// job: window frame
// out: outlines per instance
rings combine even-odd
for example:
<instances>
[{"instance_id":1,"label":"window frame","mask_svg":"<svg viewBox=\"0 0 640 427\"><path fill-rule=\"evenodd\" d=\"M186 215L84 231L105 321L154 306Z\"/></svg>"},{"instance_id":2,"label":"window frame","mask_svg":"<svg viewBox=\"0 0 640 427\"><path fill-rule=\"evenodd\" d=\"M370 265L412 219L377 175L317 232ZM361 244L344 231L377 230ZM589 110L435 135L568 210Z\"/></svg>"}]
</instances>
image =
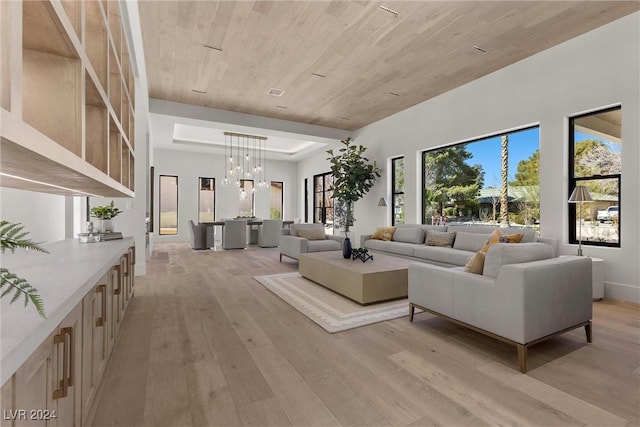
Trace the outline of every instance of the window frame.
<instances>
[{"instance_id":1,"label":"window frame","mask_svg":"<svg viewBox=\"0 0 640 427\"><path fill-rule=\"evenodd\" d=\"M159 225L158 230L159 235L178 235L179 233L179 176L175 175L160 174L158 182L159 187L158 204L158 210L159 216L158 221ZM176 233L163 233L161 225L162 205L162 177L170 177L175 178L176 192Z\"/></svg>"},{"instance_id":2,"label":"window frame","mask_svg":"<svg viewBox=\"0 0 640 427\"><path fill-rule=\"evenodd\" d=\"M540 123L536 123L493 133L478 137L450 144L422 150L421 153L421 161L420 165L421 171L421 197L421 224L427 224L426 211L426 202L425 198L426 184L426 177L425 162L427 154L438 150L447 149L462 145L468 145L500 136L505 134L509 135L534 129L538 129L538 133L541 128ZM540 138L538 135L538 150L540 150ZM538 172L540 175L540 168Z\"/></svg>"},{"instance_id":3,"label":"window frame","mask_svg":"<svg viewBox=\"0 0 640 427\"><path fill-rule=\"evenodd\" d=\"M199 177L198 180L198 223L207 221L202 221L200 216L202 212L201 211L201 195L203 190L202 187L202 180L207 179L212 181L213 185L213 207L212 214L213 212L213 217L212 221L215 221L216 215L216 179L213 177Z\"/></svg>"},{"instance_id":4,"label":"window frame","mask_svg":"<svg viewBox=\"0 0 640 427\"><path fill-rule=\"evenodd\" d=\"M396 161L402 161L403 176L404 174L404 156L399 156L391 159L391 182L392 186L391 201L391 225L394 226L396 225L396 196L399 195L405 196L404 185L401 191L396 191ZM403 211L404 209L404 202L403 204Z\"/></svg>"},{"instance_id":5,"label":"window frame","mask_svg":"<svg viewBox=\"0 0 640 427\"><path fill-rule=\"evenodd\" d=\"M270 192L269 197L271 202L271 191L274 187L273 186L274 182L276 184L280 184L280 218L278 219L284 219L284 182L282 181L276 181L272 180L271 182L270 180ZM273 207L270 202L270 219L271 217L271 208L274 208Z\"/></svg>"},{"instance_id":6,"label":"window frame","mask_svg":"<svg viewBox=\"0 0 640 427\"><path fill-rule=\"evenodd\" d=\"M318 223L327 224L326 220L327 216L327 209L333 209L333 205L329 206L325 206L324 202L326 199L327 192L329 191L325 184L325 177L329 176L333 179L332 172L325 172L327 173L318 174L314 175L313 182L313 223ZM316 194L320 193L322 194L322 198L323 206L317 206L316 201ZM322 190L318 192L316 189L316 181L320 178L322 182ZM322 213L323 213L322 218L318 219L316 213L317 209L321 209Z\"/></svg>"},{"instance_id":7,"label":"window frame","mask_svg":"<svg viewBox=\"0 0 640 427\"><path fill-rule=\"evenodd\" d=\"M618 243L610 242L587 240L580 240L583 246L592 246L620 248L622 239L622 208L622 173L602 175L594 175L579 177L575 177L575 120L586 117L618 110L622 111L622 105L611 106L568 117L568 163L569 174L568 187L568 192L566 198L567 201L580 181L594 181L610 179L617 179L618 199L619 212L618 215ZM579 244L576 227L569 226L575 224L577 220L577 207L578 203L568 203L568 238L569 244Z\"/></svg>"}]
</instances>

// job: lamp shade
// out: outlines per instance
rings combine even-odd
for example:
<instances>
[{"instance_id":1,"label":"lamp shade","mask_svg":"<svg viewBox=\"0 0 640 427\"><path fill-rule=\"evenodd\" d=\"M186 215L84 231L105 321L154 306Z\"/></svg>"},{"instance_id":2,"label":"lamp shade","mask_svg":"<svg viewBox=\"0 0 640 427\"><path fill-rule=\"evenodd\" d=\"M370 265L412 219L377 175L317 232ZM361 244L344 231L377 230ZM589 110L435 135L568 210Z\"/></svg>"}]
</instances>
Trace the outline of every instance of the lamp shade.
<instances>
[{"instance_id":1,"label":"lamp shade","mask_svg":"<svg viewBox=\"0 0 640 427\"><path fill-rule=\"evenodd\" d=\"M593 201L589 191L586 186L576 186L573 191L568 201L571 203L585 202L589 202Z\"/></svg>"},{"instance_id":2,"label":"lamp shade","mask_svg":"<svg viewBox=\"0 0 640 427\"><path fill-rule=\"evenodd\" d=\"M384 207L388 206L386 199L383 197L381 197L378 204L378 207Z\"/></svg>"}]
</instances>

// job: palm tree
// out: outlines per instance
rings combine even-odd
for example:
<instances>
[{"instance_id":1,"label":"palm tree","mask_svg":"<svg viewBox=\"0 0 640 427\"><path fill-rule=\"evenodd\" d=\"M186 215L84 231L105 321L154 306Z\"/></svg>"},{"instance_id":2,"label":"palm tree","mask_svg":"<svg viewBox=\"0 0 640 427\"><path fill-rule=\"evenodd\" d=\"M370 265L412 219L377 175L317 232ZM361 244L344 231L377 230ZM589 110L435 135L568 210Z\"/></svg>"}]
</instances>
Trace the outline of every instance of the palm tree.
<instances>
[{"instance_id":1,"label":"palm tree","mask_svg":"<svg viewBox=\"0 0 640 427\"><path fill-rule=\"evenodd\" d=\"M501 135L501 191L500 214L502 226L506 226L509 224L508 209L508 135Z\"/></svg>"}]
</instances>

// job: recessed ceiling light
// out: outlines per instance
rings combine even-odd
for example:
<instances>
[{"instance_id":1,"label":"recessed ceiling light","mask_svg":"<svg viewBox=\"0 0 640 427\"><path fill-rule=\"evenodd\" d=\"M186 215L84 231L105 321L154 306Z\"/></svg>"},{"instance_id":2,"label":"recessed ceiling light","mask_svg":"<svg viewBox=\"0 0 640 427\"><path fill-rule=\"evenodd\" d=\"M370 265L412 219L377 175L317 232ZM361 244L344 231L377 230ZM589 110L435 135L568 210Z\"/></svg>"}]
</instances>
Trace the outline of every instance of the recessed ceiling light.
<instances>
[{"instance_id":1,"label":"recessed ceiling light","mask_svg":"<svg viewBox=\"0 0 640 427\"><path fill-rule=\"evenodd\" d=\"M389 13L395 16L398 16L398 12L382 5L378 6L384 11Z\"/></svg>"},{"instance_id":2,"label":"recessed ceiling light","mask_svg":"<svg viewBox=\"0 0 640 427\"><path fill-rule=\"evenodd\" d=\"M214 50L222 52L223 50L222 48L216 47L209 45L204 44L203 47L207 48L208 49Z\"/></svg>"},{"instance_id":3,"label":"recessed ceiling light","mask_svg":"<svg viewBox=\"0 0 640 427\"><path fill-rule=\"evenodd\" d=\"M311 75L322 78L324 78L327 76L325 75L324 75L316 73L311 73Z\"/></svg>"},{"instance_id":4,"label":"recessed ceiling light","mask_svg":"<svg viewBox=\"0 0 640 427\"><path fill-rule=\"evenodd\" d=\"M267 93L270 95L274 96L278 96L278 97L282 96L285 92L285 91L280 89L274 88L270 88Z\"/></svg>"},{"instance_id":5,"label":"recessed ceiling light","mask_svg":"<svg viewBox=\"0 0 640 427\"><path fill-rule=\"evenodd\" d=\"M206 91L194 90L196 89L193 90L191 91L197 93L202 94L207 94L207 92Z\"/></svg>"},{"instance_id":6,"label":"recessed ceiling light","mask_svg":"<svg viewBox=\"0 0 640 427\"><path fill-rule=\"evenodd\" d=\"M488 52L484 49L478 46L475 46L474 44L473 48L481 52L485 53Z\"/></svg>"},{"instance_id":7,"label":"recessed ceiling light","mask_svg":"<svg viewBox=\"0 0 640 427\"><path fill-rule=\"evenodd\" d=\"M401 96L397 93L389 92L390 95L397 96Z\"/></svg>"},{"instance_id":8,"label":"recessed ceiling light","mask_svg":"<svg viewBox=\"0 0 640 427\"><path fill-rule=\"evenodd\" d=\"M280 105L276 105L277 108L285 109L289 108L288 107Z\"/></svg>"}]
</instances>

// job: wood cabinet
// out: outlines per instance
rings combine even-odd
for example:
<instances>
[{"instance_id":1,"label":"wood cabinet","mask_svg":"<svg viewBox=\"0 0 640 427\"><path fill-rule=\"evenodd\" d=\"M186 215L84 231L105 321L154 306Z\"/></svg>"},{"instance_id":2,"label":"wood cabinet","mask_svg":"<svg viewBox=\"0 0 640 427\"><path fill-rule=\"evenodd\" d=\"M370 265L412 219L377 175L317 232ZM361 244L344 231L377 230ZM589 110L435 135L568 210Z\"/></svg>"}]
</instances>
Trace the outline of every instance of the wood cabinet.
<instances>
[{"instance_id":1,"label":"wood cabinet","mask_svg":"<svg viewBox=\"0 0 640 427\"><path fill-rule=\"evenodd\" d=\"M118 263L112 266L95 284L76 306L3 385L1 391L3 420L1 425L14 427L29 426L75 426L90 425L92 411L111 352L114 345L127 308L133 296L133 269L135 247L131 246L118 259Z\"/></svg>"},{"instance_id":2,"label":"wood cabinet","mask_svg":"<svg viewBox=\"0 0 640 427\"><path fill-rule=\"evenodd\" d=\"M82 340L82 304L80 304L66 317L60 325L36 350L31 356L16 372L10 381L13 393L12 424L16 426L81 426L81 383L82 349L80 344ZM4 415L8 410L3 403ZM3 394L7 393L3 386Z\"/></svg>"},{"instance_id":3,"label":"wood cabinet","mask_svg":"<svg viewBox=\"0 0 640 427\"><path fill-rule=\"evenodd\" d=\"M134 132L135 122L133 67L118 2L113 1L36 0L19 2L1 2L2 45L0 50L1 80L1 150L0 171L4 173L0 182L2 186L66 195L99 195L107 197L133 196L133 174L135 162Z\"/></svg>"},{"instance_id":4,"label":"wood cabinet","mask_svg":"<svg viewBox=\"0 0 640 427\"><path fill-rule=\"evenodd\" d=\"M83 361L82 368L82 410L83 424L87 425L87 420L106 366L109 354L108 347L108 325L112 315L108 310L107 303L112 286L108 272L89 293L83 300L83 325L82 348Z\"/></svg>"}]
</instances>

